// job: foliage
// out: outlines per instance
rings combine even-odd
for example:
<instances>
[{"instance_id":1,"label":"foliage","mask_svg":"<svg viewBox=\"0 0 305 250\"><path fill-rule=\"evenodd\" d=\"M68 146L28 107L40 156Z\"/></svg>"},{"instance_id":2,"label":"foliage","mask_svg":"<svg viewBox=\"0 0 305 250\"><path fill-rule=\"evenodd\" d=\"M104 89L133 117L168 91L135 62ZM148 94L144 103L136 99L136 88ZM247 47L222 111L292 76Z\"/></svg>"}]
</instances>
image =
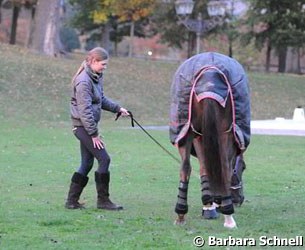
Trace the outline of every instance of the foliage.
<instances>
[{"instance_id":1,"label":"foliage","mask_svg":"<svg viewBox=\"0 0 305 250\"><path fill-rule=\"evenodd\" d=\"M217 27L209 32L210 33L210 37L213 36L213 32L214 34L218 34L218 36L222 36L224 35L226 36L226 40L228 44L228 49L227 49L225 54L226 54L231 57L235 56L233 53L233 49L232 49L234 40L235 41L239 41L241 34L239 31L238 26L239 28L241 24L240 20L230 16L231 17L227 17L226 20L221 26Z\"/></svg>"},{"instance_id":2,"label":"foliage","mask_svg":"<svg viewBox=\"0 0 305 250\"><path fill-rule=\"evenodd\" d=\"M60 30L60 37L64 47L66 51L70 52L80 47L80 44L78 36L75 30L76 29L74 29L67 27L62 27Z\"/></svg>"},{"instance_id":3,"label":"foliage","mask_svg":"<svg viewBox=\"0 0 305 250\"><path fill-rule=\"evenodd\" d=\"M119 17L119 21L137 21L144 18L148 17L152 12L154 10L154 6L155 0L116 0L114 3L114 15L118 16Z\"/></svg>"},{"instance_id":4,"label":"foliage","mask_svg":"<svg viewBox=\"0 0 305 250\"><path fill-rule=\"evenodd\" d=\"M98 7L99 9L98 1L96 0L90 0L86 1L78 0L69 0L69 2L72 6L74 15L73 16L70 20L71 25L76 28L82 32L95 29L100 26L98 24L94 23L94 12Z\"/></svg>"},{"instance_id":5,"label":"foliage","mask_svg":"<svg viewBox=\"0 0 305 250\"><path fill-rule=\"evenodd\" d=\"M177 17L174 6L173 4L165 3L162 1L158 1L156 5L156 10L153 14L151 21L151 28L155 30L155 32L159 34L162 42L169 44L169 46L173 47L182 48L182 44L188 39L188 32L182 24L180 25L177 24Z\"/></svg>"},{"instance_id":6,"label":"foliage","mask_svg":"<svg viewBox=\"0 0 305 250\"><path fill-rule=\"evenodd\" d=\"M153 9L155 0L99 0L99 9L94 11L94 21L97 23L102 23L108 21L109 16L117 16L119 21L137 21L141 19L145 18L150 15Z\"/></svg>"},{"instance_id":7,"label":"foliage","mask_svg":"<svg viewBox=\"0 0 305 250\"><path fill-rule=\"evenodd\" d=\"M98 9L95 9L93 12L93 19L94 23L100 24L101 23L106 23L108 20L111 15L112 17L113 11L113 5L115 1L116 0L101 0L97 1L98 5Z\"/></svg>"},{"instance_id":8,"label":"foliage","mask_svg":"<svg viewBox=\"0 0 305 250\"><path fill-rule=\"evenodd\" d=\"M305 43L305 29L304 25L305 19L304 1L273 0L260 1L258 0L250 0L251 6L247 22L250 28L248 35L247 33L248 40L252 38L255 39L256 48L262 49L268 39L272 47L279 49L284 46L285 47L291 46L292 47L302 47Z\"/></svg>"},{"instance_id":9,"label":"foliage","mask_svg":"<svg viewBox=\"0 0 305 250\"><path fill-rule=\"evenodd\" d=\"M129 35L130 25L130 21L134 21L136 26L135 35L141 37L146 37L145 27L148 23L147 17L151 14L155 0L147 0L143 1L135 0L124 1L110 0L90 0L90 4L81 0L70 0L70 2L74 8L75 15L72 19L73 26L85 32L100 29L91 34L94 35L102 36L100 27L107 25L111 26L110 35L110 40L116 42L121 41L124 35Z\"/></svg>"},{"instance_id":10,"label":"foliage","mask_svg":"<svg viewBox=\"0 0 305 250\"><path fill-rule=\"evenodd\" d=\"M161 41L168 44L173 47L182 48L183 43L187 42L192 45L194 44L195 40L195 33L188 30L179 20L176 13L175 6L173 2L163 1L157 1L156 8L157 11L154 12L152 18L153 23L153 27L156 31L161 37ZM207 0L201 1L203 0L194 0L194 8L192 13L189 18L196 19L199 13L201 13L204 19L208 18L207 7Z\"/></svg>"}]
</instances>

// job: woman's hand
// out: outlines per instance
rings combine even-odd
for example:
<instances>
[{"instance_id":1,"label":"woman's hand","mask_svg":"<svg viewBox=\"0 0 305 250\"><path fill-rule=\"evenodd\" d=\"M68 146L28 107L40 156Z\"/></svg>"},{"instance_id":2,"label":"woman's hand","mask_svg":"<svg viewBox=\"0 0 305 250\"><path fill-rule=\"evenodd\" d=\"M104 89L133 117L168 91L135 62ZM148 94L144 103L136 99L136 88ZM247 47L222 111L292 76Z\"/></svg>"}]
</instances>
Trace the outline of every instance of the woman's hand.
<instances>
[{"instance_id":1,"label":"woman's hand","mask_svg":"<svg viewBox=\"0 0 305 250\"><path fill-rule=\"evenodd\" d=\"M101 138L98 136L94 137L92 137L92 140L94 148L103 149L104 149L104 145L105 145Z\"/></svg>"},{"instance_id":2,"label":"woman's hand","mask_svg":"<svg viewBox=\"0 0 305 250\"><path fill-rule=\"evenodd\" d=\"M124 118L125 117L130 115L127 109L123 108L120 108L119 112L121 112L121 114Z\"/></svg>"}]
</instances>

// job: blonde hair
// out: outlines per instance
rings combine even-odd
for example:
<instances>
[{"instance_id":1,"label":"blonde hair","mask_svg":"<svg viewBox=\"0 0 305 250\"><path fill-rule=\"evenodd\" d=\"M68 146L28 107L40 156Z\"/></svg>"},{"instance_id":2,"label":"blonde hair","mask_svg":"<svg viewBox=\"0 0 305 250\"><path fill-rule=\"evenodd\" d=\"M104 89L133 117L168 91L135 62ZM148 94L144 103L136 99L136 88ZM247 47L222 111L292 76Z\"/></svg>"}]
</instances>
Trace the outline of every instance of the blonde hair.
<instances>
[{"instance_id":1,"label":"blonde hair","mask_svg":"<svg viewBox=\"0 0 305 250\"><path fill-rule=\"evenodd\" d=\"M72 80L72 84L77 76L84 70L86 63L87 65L90 64L93 60L94 59L100 61L106 60L109 58L109 54L108 53L104 48L100 47L95 47L94 49L90 50L87 54L87 55L85 59L82 63L81 65L74 76L73 76Z\"/></svg>"}]
</instances>

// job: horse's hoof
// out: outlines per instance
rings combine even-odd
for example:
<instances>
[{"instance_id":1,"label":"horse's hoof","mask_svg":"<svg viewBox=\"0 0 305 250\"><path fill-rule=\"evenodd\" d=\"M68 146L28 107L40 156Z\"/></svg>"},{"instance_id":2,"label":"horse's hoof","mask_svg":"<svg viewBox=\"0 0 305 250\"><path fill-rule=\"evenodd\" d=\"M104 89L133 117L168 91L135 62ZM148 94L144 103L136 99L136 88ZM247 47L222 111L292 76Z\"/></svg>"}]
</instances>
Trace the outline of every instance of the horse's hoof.
<instances>
[{"instance_id":1,"label":"horse's hoof","mask_svg":"<svg viewBox=\"0 0 305 250\"><path fill-rule=\"evenodd\" d=\"M237 225L232 215L224 215L225 218L224 227L230 229L236 229L237 227Z\"/></svg>"},{"instance_id":2,"label":"horse's hoof","mask_svg":"<svg viewBox=\"0 0 305 250\"><path fill-rule=\"evenodd\" d=\"M186 223L186 221L183 215L178 215L178 218L174 221L174 225L185 225Z\"/></svg>"},{"instance_id":3,"label":"horse's hoof","mask_svg":"<svg viewBox=\"0 0 305 250\"><path fill-rule=\"evenodd\" d=\"M219 215L216 210L216 208L211 208L207 209L203 208L202 211L202 215L204 218L205 219L216 219L220 216Z\"/></svg>"},{"instance_id":4,"label":"horse's hoof","mask_svg":"<svg viewBox=\"0 0 305 250\"><path fill-rule=\"evenodd\" d=\"M185 220L181 220L177 219L174 221L174 225L182 226L186 224L186 221Z\"/></svg>"},{"instance_id":5,"label":"horse's hoof","mask_svg":"<svg viewBox=\"0 0 305 250\"><path fill-rule=\"evenodd\" d=\"M235 222L233 223L224 223L224 227L230 229L237 229L237 226Z\"/></svg>"}]
</instances>

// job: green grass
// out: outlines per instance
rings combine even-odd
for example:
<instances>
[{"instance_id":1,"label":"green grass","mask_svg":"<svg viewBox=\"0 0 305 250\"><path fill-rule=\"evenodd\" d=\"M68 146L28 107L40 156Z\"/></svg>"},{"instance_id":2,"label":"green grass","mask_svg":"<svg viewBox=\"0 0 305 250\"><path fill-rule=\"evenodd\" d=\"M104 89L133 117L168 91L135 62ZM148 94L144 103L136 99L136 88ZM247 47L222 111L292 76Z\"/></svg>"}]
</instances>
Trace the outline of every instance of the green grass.
<instances>
[{"instance_id":1,"label":"green grass","mask_svg":"<svg viewBox=\"0 0 305 250\"><path fill-rule=\"evenodd\" d=\"M190 208L187 225L182 227L172 226L175 218L174 208L177 192L179 165L156 146L138 129L122 129L118 125L105 128L104 135L112 160L111 170L112 174L111 191L113 199L126 207L123 212L108 212L95 209L95 195L93 176L91 172L89 183L83 194L83 199L86 203L88 209L80 211L72 211L63 209L71 175L78 163L78 144L69 131L69 127L32 130L30 127L4 130L1 142L2 155L0 163L2 167L1 180L1 213L0 221L1 249L155 249L193 249L192 240L196 235L224 237L252 237L258 239L261 235L285 237L293 237L303 233L303 212L302 208L305 204L303 197L304 183L303 166L305 159L302 149L305 145L304 138L297 137L253 136L252 145L246 155L247 169L244 176L246 201L242 207L237 209L235 217L239 228L233 231L224 230L222 219L214 221L205 221L200 217L201 205L197 162L193 161L193 174L191 178L189 197ZM163 145L167 145L167 133L163 131L150 131ZM172 152L176 153L174 147L168 147Z\"/></svg>"},{"instance_id":2,"label":"green grass","mask_svg":"<svg viewBox=\"0 0 305 250\"><path fill-rule=\"evenodd\" d=\"M223 220L207 221L201 218L200 188L197 162L193 159L193 173L190 181L188 222L185 226L179 227L172 225L175 218L174 208L179 180L179 166L155 144L139 129L130 129L130 120L124 119L114 122L114 116L109 114L105 115L101 128L107 147L112 159L111 168L112 177L111 192L114 201L124 205L125 210L118 212L101 211L95 208L96 196L93 171L89 175L89 182L82 196L87 206L87 210L73 211L64 209L64 204L72 174L79 164L79 145L70 130L69 111L69 83L82 58L76 55L69 59L53 59L36 55L20 48L0 45L0 67L0 153L0 249L10 250L27 249L197 249L193 246L192 239L199 234L206 239L210 236L225 237L252 237L257 240L261 236L293 237L304 234L304 183L305 141L303 137L254 135L246 154L247 169L244 176L246 200L243 206L237 209L235 217L238 224L238 230L230 231L223 228ZM151 62L125 58L112 58L105 79L105 90L108 95L133 111L137 119L144 125L158 124L167 125L169 88L172 76L178 64L169 64L155 61ZM250 73L253 117L257 119L271 119L277 116L291 117L294 107L304 102L304 78L291 75L285 75ZM167 131L149 131L157 140L174 154L178 155L176 149L170 145ZM214 247L210 249L228 249L225 247ZM249 249L259 249L258 245ZM298 249L285 247L280 249ZM232 249L248 249L241 247Z\"/></svg>"},{"instance_id":3,"label":"green grass","mask_svg":"<svg viewBox=\"0 0 305 250\"><path fill-rule=\"evenodd\" d=\"M83 55L74 55L69 59L52 58L35 55L24 49L0 44L0 56L6 60L0 60L0 103L5 108L0 109L0 118L5 119L11 118L16 122L33 121L37 124L65 122L69 119L69 107L70 83L71 79L84 57ZM126 58L110 58L110 63L108 69L105 73L105 93L133 112L136 117L144 124L159 124L163 125L168 123L169 103L169 90L173 75L179 64ZM249 72L249 84L251 91L252 119L272 119L279 117L292 118L294 108L299 105L305 106L305 85L304 76L280 74L253 73Z\"/></svg>"}]
</instances>

